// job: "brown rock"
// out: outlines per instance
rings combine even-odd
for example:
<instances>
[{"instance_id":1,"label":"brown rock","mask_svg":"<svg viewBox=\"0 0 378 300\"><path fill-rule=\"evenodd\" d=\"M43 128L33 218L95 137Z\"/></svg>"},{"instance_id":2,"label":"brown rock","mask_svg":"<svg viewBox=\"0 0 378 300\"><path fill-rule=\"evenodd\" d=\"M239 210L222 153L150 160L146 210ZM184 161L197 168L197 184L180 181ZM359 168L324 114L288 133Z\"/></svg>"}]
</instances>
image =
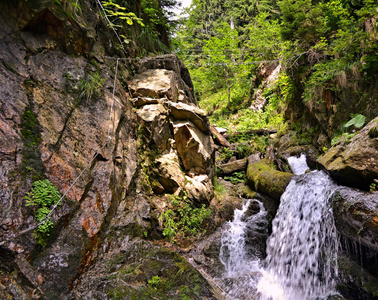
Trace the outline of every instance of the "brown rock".
<instances>
[{"instance_id":1,"label":"brown rock","mask_svg":"<svg viewBox=\"0 0 378 300\"><path fill-rule=\"evenodd\" d=\"M148 104L158 104L160 99L151 98L145 97L138 97L136 98L131 100L134 106L138 108L141 106ZM164 98L162 99L167 99L165 98Z\"/></svg>"},{"instance_id":2,"label":"brown rock","mask_svg":"<svg viewBox=\"0 0 378 300\"><path fill-rule=\"evenodd\" d=\"M156 162L159 172L159 176L158 178L159 182L164 188L167 192L174 193L181 187L185 187L185 176L181 169L179 162L179 159L176 153L172 151L168 154L164 155L156 160Z\"/></svg>"},{"instance_id":3,"label":"brown rock","mask_svg":"<svg viewBox=\"0 0 378 300\"><path fill-rule=\"evenodd\" d=\"M340 187L332 196L331 198L336 226L341 235L358 243L360 243L378 252L378 213L377 209L378 205L378 192L371 193L359 191L345 187Z\"/></svg>"},{"instance_id":4,"label":"brown rock","mask_svg":"<svg viewBox=\"0 0 378 300\"><path fill-rule=\"evenodd\" d=\"M357 135L352 138L350 143L345 146L341 145L335 146L330 149L322 156L317 160L321 165L330 172L331 176L340 184L358 188L368 190L370 185L378 176L378 137L372 138L368 134L373 128L378 126L378 116L362 129Z\"/></svg>"},{"instance_id":5,"label":"brown rock","mask_svg":"<svg viewBox=\"0 0 378 300\"><path fill-rule=\"evenodd\" d=\"M179 122L174 122L173 125L177 152L186 171L189 171L194 168L199 174L208 174L211 178L214 171L214 147L209 136L200 131L194 124L189 121L186 122L183 121Z\"/></svg>"},{"instance_id":6,"label":"brown rock","mask_svg":"<svg viewBox=\"0 0 378 300\"><path fill-rule=\"evenodd\" d=\"M161 104L153 104L149 105L144 105L141 109L137 110L137 115L141 121L140 125L141 124L144 129L144 136L149 140L153 141L156 145L160 153L167 149L169 142L168 140L171 136L169 125L168 116L168 110Z\"/></svg>"},{"instance_id":7,"label":"brown rock","mask_svg":"<svg viewBox=\"0 0 378 300\"><path fill-rule=\"evenodd\" d=\"M201 203L205 203L209 204L214 195L212 187L211 181L207 175L200 175L198 176L194 176L192 177L186 176L186 183L185 188L188 194L189 198Z\"/></svg>"},{"instance_id":8,"label":"brown rock","mask_svg":"<svg viewBox=\"0 0 378 300\"><path fill-rule=\"evenodd\" d=\"M214 126L210 125L210 130L214 137L215 137L215 141L216 141L221 145L227 147L231 147L231 145L224 136L220 133L218 131Z\"/></svg>"},{"instance_id":9,"label":"brown rock","mask_svg":"<svg viewBox=\"0 0 378 300\"><path fill-rule=\"evenodd\" d=\"M178 75L179 79L179 89L183 91L186 97L184 101L186 103L192 103L198 105L193 92L194 90L193 84L188 70L186 66L180 61L176 55L172 54L168 54L155 57L146 57L142 59L138 64L138 73L142 73L149 69L161 69L172 70Z\"/></svg>"},{"instance_id":10,"label":"brown rock","mask_svg":"<svg viewBox=\"0 0 378 300\"><path fill-rule=\"evenodd\" d=\"M162 69L151 69L139 74L137 74L134 78L129 84L130 90L134 97L142 97L161 98L166 97L172 101L177 101L178 97L178 79L177 75L174 71L170 71Z\"/></svg>"},{"instance_id":11,"label":"brown rock","mask_svg":"<svg viewBox=\"0 0 378 300\"><path fill-rule=\"evenodd\" d=\"M170 109L170 115L176 120L189 120L204 133L208 134L210 129L209 130L210 125L207 117L204 111L196 106L183 103L175 103L170 101L167 103Z\"/></svg>"}]
</instances>

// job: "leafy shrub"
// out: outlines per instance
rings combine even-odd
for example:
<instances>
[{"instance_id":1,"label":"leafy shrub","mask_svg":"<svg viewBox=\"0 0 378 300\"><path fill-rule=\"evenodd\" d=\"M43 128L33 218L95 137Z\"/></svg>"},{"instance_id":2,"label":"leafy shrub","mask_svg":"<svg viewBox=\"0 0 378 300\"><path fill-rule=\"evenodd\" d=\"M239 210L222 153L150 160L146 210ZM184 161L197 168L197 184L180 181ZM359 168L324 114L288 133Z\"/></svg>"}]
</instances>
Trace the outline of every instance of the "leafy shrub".
<instances>
[{"instance_id":1,"label":"leafy shrub","mask_svg":"<svg viewBox=\"0 0 378 300\"><path fill-rule=\"evenodd\" d=\"M148 279L148 284L153 287L153 288L155 291L160 284L161 284L162 280L157 274L156 276L152 277L149 281Z\"/></svg>"},{"instance_id":2,"label":"leafy shrub","mask_svg":"<svg viewBox=\"0 0 378 300\"><path fill-rule=\"evenodd\" d=\"M43 180L39 180L34 182L31 191L23 198L26 199L26 206L39 206L35 214L36 220L39 223L43 221L50 212L50 208L58 202L60 198L59 192L56 186L51 183L48 179ZM36 237L37 243L44 248L47 244L47 240L50 235L53 225L53 224L49 217L43 224L39 225L36 231Z\"/></svg>"},{"instance_id":3,"label":"leafy shrub","mask_svg":"<svg viewBox=\"0 0 378 300\"><path fill-rule=\"evenodd\" d=\"M160 214L159 219L161 220L163 227L163 235L169 238L171 242L173 242L181 237L198 236L205 232L201 231L201 226L204 220L209 217L212 213L212 208L206 208L205 203L200 207L195 207L185 194L183 197L172 196L171 202L172 208L165 211Z\"/></svg>"},{"instance_id":4,"label":"leafy shrub","mask_svg":"<svg viewBox=\"0 0 378 300\"><path fill-rule=\"evenodd\" d=\"M221 161L219 162L225 163L229 161L230 159L234 154L234 152L230 149L226 147L222 147L224 148L219 149L218 154L219 152L219 157L217 158Z\"/></svg>"}]
</instances>

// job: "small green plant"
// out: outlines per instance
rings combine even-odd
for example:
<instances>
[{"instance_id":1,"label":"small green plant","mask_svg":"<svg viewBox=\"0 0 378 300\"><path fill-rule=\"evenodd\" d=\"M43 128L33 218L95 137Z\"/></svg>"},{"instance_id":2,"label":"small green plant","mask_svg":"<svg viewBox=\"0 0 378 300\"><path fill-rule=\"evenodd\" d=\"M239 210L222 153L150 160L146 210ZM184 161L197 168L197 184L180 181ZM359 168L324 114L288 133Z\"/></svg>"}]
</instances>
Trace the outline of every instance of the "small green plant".
<instances>
[{"instance_id":1,"label":"small green plant","mask_svg":"<svg viewBox=\"0 0 378 300\"><path fill-rule=\"evenodd\" d=\"M245 171L241 171L239 172L235 172L230 176L225 176L224 179L227 180L231 181L232 184L236 184L245 182L247 178L246 173Z\"/></svg>"},{"instance_id":2,"label":"small green plant","mask_svg":"<svg viewBox=\"0 0 378 300\"><path fill-rule=\"evenodd\" d=\"M80 79L79 84L78 86L81 92L80 94L80 98L90 99L94 94L99 94L103 86L105 79L100 77L99 71L96 72L92 73L91 73L87 79L84 78Z\"/></svg>"},{"instance_id":3,"label":"small green plant","mask_svg":"<svg viewBox=\"0 0 378 300\"><path fill-rule=\"evenodd\" d=\"M353 126L357 129L361 128L365 123L366 117L360 114L356 114L358 115L354 115L352 119L345 124L344 127L347 128Z\"/></svg>"},{"instance_id":4,"label":"small green plant","mask_svg":"<svg viewBox=\"0 0 378 300\"><path fill-rule=\"evenodd\" d=\"M218 151L219 155L219 160L223 163L224 163L228 162L230 158L234 155L234 153L231 149L224 147Z\"/></svg>"},{"instance_id":5,"label":"small green plant","mask_svg":"<svg viewBox=\"0 0 378 300\"><path fill-rule=\"evenodd\" d=\"M358 115L352 115L352 119L343 125L343 132L338 134L332 139L331 144L333 146L339 144L348 144L351 140L357 133L358 132L351 132L353 133L344 132L348 129L353 127L355 129L360 129L365 123L366 117L360 114L356 114Z\"/></svg>"},{"instance_id":6,"label":"small green plant","mask_svg":"<svg viewBox=\"0 0 378 300\"><path fill-rule=\"evenodd\" d=\"M226 193L226 189L224 185L218 179L214 178L213 185L215 194L218 198L223 197Z\"/></svg>"},{"instance_id":7,"label":"small green plant","mask_svg":"<svg viewBox=\"0 0 378 300\"><path fill-rule=\"evenodd\" d=\"M372 193L376 191L377 191L377 184L375 183L371 183L370 186L370 193Z\"/></svg>"},{"instance_id":8,"label":"small green plant","mask_svg":"<svg viewBox=\"0 0 378 300\"><path fill-rule=\"evenodd\" d=\"M331 145L334 146L340 144L348 144L355 135L355 133L345 133L344 131L344 133L336 135L331 141Z\"/></svg>"},{"instance_id":9,"label":"small green plant","mask_svg":"<svg viewBox=\"0 0 378 300\"><path fill-rule=\"evenodd\" d=\"M102 1L102 4L104 8L104 10L107 15L112 21L110 24L110 26L122 28L122 24L124 20L128 25L133 25L134 21L138 23L139 25L144 26L142 19L137 17L134 12L127 12L127 8L124 7L112 1Z\"/></svg>"},{"instance_id":10,"label":"small green plant","mask_svg":"<svg viewBox=\"0 0 378 300\"><path fill-rule=\"evenodd\" d=\"M162 280L157 274L156 276L152 277L149 281L148 279L148 284L155 290L157 290L158 286L161 284Z\"/></svg>"},{"instance_id":11,"label":"small green plant","mask_svg":"<svg viewBox=\"0 0 378 300\"><path fill-rule=\"evenodd\" d=\"M58 202L60 198L59 192L56 186L51 183L48 179L43 180L39 180L34 182L31 191L23 198L26 199L26 206L39 206L35 214L36 220L39 223L45 219L50 212L50 208ZM49 217L44 223L38 226L36 234L37 245L38 244L44 248L47 244L47 240L49 237L54 224L52 222Z\"/></svg>"},{"instance_id":12,"label":"small green plant","mask_svg":"<svg viewBox=\"0 0 378 300\"><path fill-rule=\"evenodd\" d=\"M236 147L236 154L239 159L245 158L246 157L251 154L251 149L248 143L238 143Z\"/></svg>"}]
</instances>

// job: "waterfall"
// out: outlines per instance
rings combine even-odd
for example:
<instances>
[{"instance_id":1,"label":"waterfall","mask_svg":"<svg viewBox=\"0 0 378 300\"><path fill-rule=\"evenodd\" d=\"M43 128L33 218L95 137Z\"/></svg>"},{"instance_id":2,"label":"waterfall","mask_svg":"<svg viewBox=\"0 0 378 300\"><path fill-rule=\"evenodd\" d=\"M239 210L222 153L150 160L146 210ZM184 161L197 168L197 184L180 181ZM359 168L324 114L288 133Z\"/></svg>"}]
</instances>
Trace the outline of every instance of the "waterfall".
<instances>
[{"instance_id":1,"label":"waterfall","mask_svg":"<svg viewBox=\"0 0 378 300\"><path fill-rule=\"evenodd\" d=\"M223 279L225 283L224 290L227 292L226 299L251 299L252 295L257 294L257 286L258 280L261 276L261 272L258 256L248 250L246 243L247 232L250 231L256 232L261 231L261 228L266 228L267 223L265 219L266 211L261 202L254 200L254 204L258 205L259 212L246 217L246 213L252 201L248 200L241 209L236 209L234 215L233 221L227 222L223 227L222 231L220 255L220 260L224 266L226 273Z\"/></svg>"},{"instance_id":2,"label":"waterfall","mask_svg":"<svg viewBox=\"0 0 378 300\"><path fill-rule=\"evenodd\" d=\"M334 223L331 206L329 199L335 187L331 180L324 172L314 171L296 177L291 181L281 199L279 208L273 223L272 233L267 242L267 256L264 262L260 262L256 257L246 257L245 252L245 224L242 217L247 208L238 211L233 221L229 223L222 237L222 245L220 258L225 267L228 276L235 276L235 274L246 273L246 268L250 268L251 272L260 272L260 276L256 276L238 284L233 283L233 287L228 295L232 299L292 300L299 300L323 299L331 294L335 294L335 279L337 275L337 252L338 246L336 230ZM308 168L304 158L300 157L296 159L289 159L292 168L297 173L304 173ZM243 288L251 294L252 289L258 290L249 298L244 296ZM242 290L236 292L235 287ZM257 263L263 266L258 268Z\"/></svg>"},{"instance_id":3,"label":"waterfall","mask_svg":"<svg viewBox=\"0 0 378 300\"><path fill-rule=\"evenodd\" d=\"M336 230L329 201L333 188L332 182L324 172L315 171L298 177L291 181L281 198L281 202L276 217L273 222L273 231L268 240L267 249L266 267L258 287L264 299L313 299L322 298L334 292L335 283L334 279L337 273L336 262L338 249Z\"/></svg>"},{"instance_id":4,"label":"waterfall","mask_svg":"<svg viewBox=\"0 0 378 300\"><path fill-rule=\"evenodd\" d=\"M295 175L300 175L305 174L306 171L310 169L309 168L306 162L306 157L304 154L300 154L302 155L298 158L294 156L288 158L288 162L291 167L292 170Z\"/></svg>"}]
</instances>

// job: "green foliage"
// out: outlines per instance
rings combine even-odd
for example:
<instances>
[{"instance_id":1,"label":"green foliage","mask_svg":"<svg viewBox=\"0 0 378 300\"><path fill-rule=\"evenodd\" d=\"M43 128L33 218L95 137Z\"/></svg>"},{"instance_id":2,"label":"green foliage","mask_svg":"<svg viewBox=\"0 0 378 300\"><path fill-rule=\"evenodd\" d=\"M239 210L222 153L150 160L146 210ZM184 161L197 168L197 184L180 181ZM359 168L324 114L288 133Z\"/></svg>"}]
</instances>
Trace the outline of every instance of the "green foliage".
<instances>
[{"instance_id":1,"label":"green foliage","mask_svg":"<svg viewBox=\"0 0 378 300\"><path fill-rule=\"evenodd\" d=\"M212 212L212 208L206 208L205 203L200 207L195 207L185 194L183 197L172 196L170 204L171 204L172 208L168 209L160 214L159 218L162 223L163 227L163 235L170 239L171 242L183 238L191 236L198 236L204 233L201 228L203 221L211 216Z\"/></svg>"},{"instance_id":2,"label":"green foliage","mask_svg":"<svg viewBox=\"0 0 378 300\"><path fill-rule=\"evenodd\" d=\"M348 144L351 140L356 134L354 133L349 133L343 132L345 133L337 134L335 136L331 141L331 145L334 146L340 144L344 144L342 145Z\"/></svg>"},{"instance_id":3,"label":"green foliage","mask_svg":"<svg viewBox=\"0 0 378 300\"><path fill-rule=\"evenodd\" d=\"M230 148L224 147L222 148L220 148L218 152L218 161L219 159L221 163L225 163L229 161L229 160L234 154L234 153Z\"/></svg>"},{"instance_id":4,"label":"green foliage","mask_svg":"<svg viewBox=\"0 0 378 300\"><path fill-rule=\"evenodd\" d=\"M126 7L124 7L111 0L109 1L102 1L102 4L104 8L104 10L108 17L111 22L109 26L122 28L124 24L130 25L134 25L133 24L134 21L138 23L139 25L144 26L142 19L137 17L134 12L128 12Z\"/></svg>"},{"instance_id":5,"label":"green foliage","mask_svg":"<svg viewBox=\"0 0 378 300\"><path fill-rule=\"evenodd\" d=\"M360 114L355 114L357 115L352 115L352 118L342 126L342 132L335 135L336 136L332 139L331 144L333 146L339 144L348 144L353 137L358 133L356 132L351 132L353 133L344 132L350 128L359 129L365 124L366 117Z\"/></svg>"},{"instance_id":6,"label":"green foliage","mask_svg":"<svg viewBox=\"0 0 378 300\"><path fill-rule=\"evenodd\" d=\"M347 128L353 126L357 129L361 128L365 123L366 117L360 114L357 114L349 121L343 126Z\"/></svg>"},{"instance_id":7,"label":"green foliage","mask_svg":"<svg viewBox=\"0 0 378 300\"><path fill-rule=\"evenodd\" d=\"M371 183L370 186L370 190L369 188L370 192L371 193L372 193L376 191L377 191L377 183Z\"/></svg>"},{"instance_id":8,"label":"green foliage","mask_svg":"<svg viewBox=\"0 0 378 300\"><path fill-rule=\"evenodd\" d=\"M216 178L214 178L213 183L214 191L217 198L223 198L226 194L227 191L224 185Z\"/></svg>"},{"instance_id":9,"label":"green foliage","mask_svg":"<svg viewBox=\"0 0 378 300\"><path fill-rule=\"evenodd\" d=\"M157 275L153 277L149 280L148 279L148 283L151 287L152 286L153 289L157 290L158 286L162 283L162 279Z\"/></svg>"},{"instance_id":10,"label":"green foliage","mask_svg":"<svg viewBox=\"0 0 378 300\"><path fill-rule=\"evenodd\" d=\"M227 180L231 181L232 184L236 184L245 182L247 178L246 172L245 171L241 171L239 172L235 172L230 176L225 176L224 179Z\"/></svg>"},{"instance_id":11,"label":"green foliage","mask_svg":"<svg viewBox=\"0 0 378 300\"><path fill-rule=\"evenodd\" d=\"M252 153L252 150L249 144L245 142L241 142L243 143L238 143L236 146L236 154L238 159L240 159L244 158L248 156Z\"/></svg>"},{"instance_id":12,"label":"green foliage","mask_svg":"<svg viewBox=\"0 0 378 300\"><path fill-rule=\"evenodd\" d=\"M94 95L96 95L100 94L102 88L104 83L105 79L100 77L99 71L89 74L89 75L87 79L84 78L80 79L78 86L81 92L80 93L80 97L88 100Z\"/></svg>"},{"instance_id":13,"label":"green foliage","mask_svg":"<svg viewBox=\"0 0 378 300\"><path fill-rule=\"evenodd\" d=\"M50 212L51 207L59 202L60 196L59 192L56 186L51 183L48 179L44 180L39 180L34 182L31 192L27 193L27 195L23 198L26 199L26 206L37 206L38 208L35 214L36 220L39 223L43 221ZM49 217L44 223L38 226L36 234L36 238L37 242L42 248L46 247L48 239L53 228L53 224Z\"/></svg>"}]
</instances>

